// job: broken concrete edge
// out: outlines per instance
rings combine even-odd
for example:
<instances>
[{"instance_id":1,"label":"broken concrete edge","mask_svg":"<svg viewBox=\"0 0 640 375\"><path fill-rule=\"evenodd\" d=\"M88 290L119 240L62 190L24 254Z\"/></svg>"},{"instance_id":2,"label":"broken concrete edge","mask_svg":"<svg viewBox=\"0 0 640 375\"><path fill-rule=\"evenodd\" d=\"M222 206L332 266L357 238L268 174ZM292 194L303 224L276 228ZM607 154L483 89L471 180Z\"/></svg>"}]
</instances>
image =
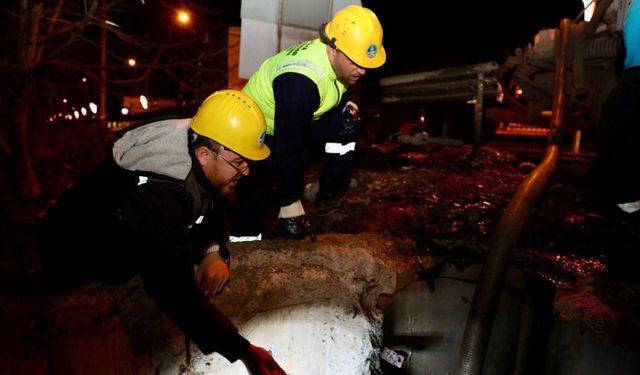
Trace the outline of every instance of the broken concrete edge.
<instances>
[{"instance_id":1,"label":"broken concrete edge","mask_svg":"<svg viewBox=\"0 0 640 375\"><path fill-rule=\"evenodd\" d=\"M317 241L276 239L230 244L230 250L232 254L231 279L224 292L211 300L228 315L242 321L258 312L322 301L355 301L367 316L377 316L376 311L384 309L398 292L419 279L420 272L435 265L434 259L426 256L404 255L393 238L379 233L365 232L356 234L323 234L318 236Z\"/></svg>"}]
</instances>

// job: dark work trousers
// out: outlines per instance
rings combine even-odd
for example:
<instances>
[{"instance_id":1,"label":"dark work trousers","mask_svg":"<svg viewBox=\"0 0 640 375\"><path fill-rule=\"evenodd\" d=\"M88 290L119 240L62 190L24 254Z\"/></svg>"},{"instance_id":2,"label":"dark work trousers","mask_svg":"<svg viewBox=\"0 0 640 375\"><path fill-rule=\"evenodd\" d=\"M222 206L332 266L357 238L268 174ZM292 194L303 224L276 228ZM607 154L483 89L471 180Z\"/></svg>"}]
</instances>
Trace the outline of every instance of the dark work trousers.
<instances>
[{"instance_id":1,"label":"dark work trousers","mask_svg":"<svg viewBox=\"0 0 640 375\"><path fill-rule=\"evenodd\" d=\"M601 119L598 129L598 141L599 153L597 165L599 184L614 204L638 201L640 197L640 66L624 70L621 80L606 100L602 108Z\"/></svg>"},{"instance_id":2,"label":"dark work trousers","mask_svg":"<svg viewBox=\"0 0 640 375\"><path fill-rule=\"evenodd\" d=\"M250 175L241 179L236 187L236 198L231 210L232 223L231 232L231 237L255 237L262 233L264 214L269 208L278 208L293 202L283 202L278 195L277 183L273 172L277 165L273 165L271 158L252 163ZM324 154L324 167L320 179L320 195L328 197L340 196L348 189L354 166L354 150L343 154ZM355 142L358 134L341 135L339 130L342 126L341 115L332 115L314 122L310 127L307 143L310 145L319 144L324 148L324 143L333 142L345 144ZM293 181L300 186L298 198L302 198L304 181ZM265 142L273 150L273 136L267 136ZM301 176L292 176L292 180L298 178Z\"/></svg>"}]
</instances>

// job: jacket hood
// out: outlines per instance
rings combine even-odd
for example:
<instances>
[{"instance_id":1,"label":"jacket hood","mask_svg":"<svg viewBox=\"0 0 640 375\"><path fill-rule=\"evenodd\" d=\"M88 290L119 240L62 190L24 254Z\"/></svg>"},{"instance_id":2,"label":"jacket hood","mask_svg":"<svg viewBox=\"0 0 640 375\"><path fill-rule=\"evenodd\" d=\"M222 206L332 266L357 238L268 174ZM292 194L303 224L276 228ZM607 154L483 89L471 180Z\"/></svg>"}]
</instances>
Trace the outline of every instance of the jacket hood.
<instances>
[{"instance_id":1,"label":"jacket hood","mask_svg":"<svg viewBox=\"0 0 640 375\"><path fill-rule=\"evenodd\" d=\"M124 133L114 144L111 152L116 163L126 170L151 172L160 174L181 180L185 180L192 166L192 162L188 150L188 139L187 132L192 118L184 119L170 119L153 122L132 129Z\"/></svg>"}]
</instances>

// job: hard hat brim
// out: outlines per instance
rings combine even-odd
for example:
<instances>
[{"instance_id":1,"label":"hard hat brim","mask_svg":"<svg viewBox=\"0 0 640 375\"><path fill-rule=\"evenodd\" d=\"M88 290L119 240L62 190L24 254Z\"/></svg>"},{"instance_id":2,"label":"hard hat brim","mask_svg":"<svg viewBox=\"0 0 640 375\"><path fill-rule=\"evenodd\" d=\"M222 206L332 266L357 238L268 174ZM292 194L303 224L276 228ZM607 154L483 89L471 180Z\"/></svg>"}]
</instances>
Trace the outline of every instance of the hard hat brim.
<instances>
[{"instance_id":1,"label":"hard hat brim","mask_svg":"<svg viewBox=\"0 0 640 375\"><path fill-rule=\"evenodd\" d=\"M263 160L269 157L270 155L270 148L266 145L261 145L263 146L259 148L254 151L242 153L236 152L237 151L230 149L245 158L254 161L258 161Z\"/></svg>"}]
</instances>

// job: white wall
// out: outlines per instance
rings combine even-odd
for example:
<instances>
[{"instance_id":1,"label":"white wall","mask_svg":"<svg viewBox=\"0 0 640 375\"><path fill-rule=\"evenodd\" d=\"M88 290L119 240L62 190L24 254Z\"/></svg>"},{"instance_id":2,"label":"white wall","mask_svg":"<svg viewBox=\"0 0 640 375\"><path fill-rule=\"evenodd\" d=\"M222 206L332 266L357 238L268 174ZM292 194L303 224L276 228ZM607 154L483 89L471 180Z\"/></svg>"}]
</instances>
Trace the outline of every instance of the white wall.
<instances>
[{"instance_id":1,"label":"white wall","mask_svg":"<svg viewBox=\"0 0 640 375\"><path fill-rule=\"evenodd\" d=\"M264 60L280 51L305 40L316 38L321 24L329 21L335 12L350 4L362 5L360 1L346 0L243 0L241 6L241 29L239 75L240 79L248 79Z\"/></svg>"}]
</instances>

